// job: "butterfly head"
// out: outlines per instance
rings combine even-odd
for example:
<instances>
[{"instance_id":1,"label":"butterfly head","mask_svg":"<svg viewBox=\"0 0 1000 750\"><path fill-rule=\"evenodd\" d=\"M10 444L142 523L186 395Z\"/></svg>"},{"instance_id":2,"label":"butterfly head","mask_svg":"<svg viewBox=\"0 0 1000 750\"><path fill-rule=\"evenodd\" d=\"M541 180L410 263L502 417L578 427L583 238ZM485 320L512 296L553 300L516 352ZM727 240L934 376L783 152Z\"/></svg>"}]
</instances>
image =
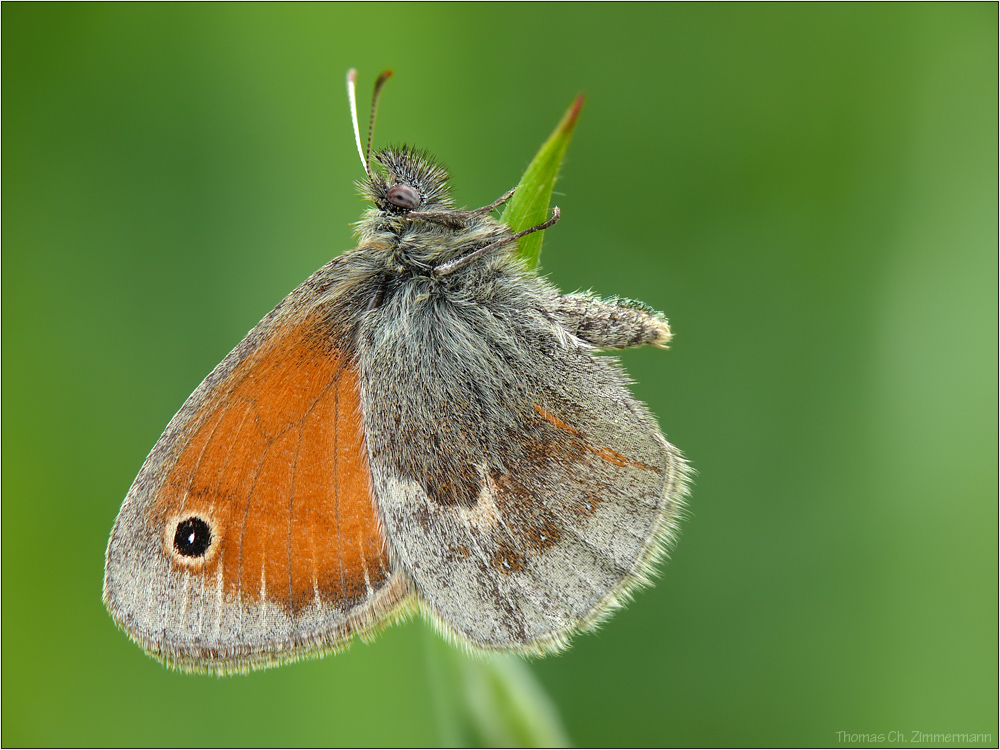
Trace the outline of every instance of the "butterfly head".
<instances>
[{"instance_id":1,"label":"butterfly head","mask_svg":"<svg viewBox=\"0 0 1000 750\"><path fill-rule=\"evenodd\" d=\"M384 173L374 169L366 180L362 181L361 187L364 197L373 202L380 212L391 215L402 215L412 211L432 211L448 208L452 206L447 182L449 177L447 171L425 152L407 146L386 148L375 153L374 158L385 169Z\"/></svg>"},{"instance_id":2,"label":"butterfly head","mask_svg":"<svg viewBox=\"0 0 1000 750\"><path fill-rule=\"evenodd\" d=\"M378 211L384 215L397 216L413 211L439 210L451 206L447 185L448 175L446 170L435 162L427 153L407 146L385 148L374 153L371 150L378 99L382 87L391 75L391 71L384 71L376 81L369 124L367 146L363 147L357 114L355 87L356 74L353 69L348 72L347 84L356 143L367 178L360 183L361 193L376 205ZM385 169L384 174L372 168L371 156Z\"/></svg>"},{"instance_id":3,"label":"butterfly head","mask_svg":"<svg viewBox=\"0 0 1000 750\"><path fill-rule=\"evenodd\" d=\"M392 71L385 71L377 79L373 93L367 143L363 145L357 114L355 87L356 72L352 69L346 77L356 144L366 177L358 183L361 194L374 204L354 227L361 244L392 245L404 234L409 235L403 255L392 261L408 263L424 271L431 268L437 270L460 254L471 249L500 247L505 239L511 239L509 230L489 217L488 213L511 194L491 206L472 211L456 210L450 196L447 171L426 152L404 145L371 151L379 93ZM410 230L419 225L421 238L415 237Z\"/></svg>"}]
</instances>

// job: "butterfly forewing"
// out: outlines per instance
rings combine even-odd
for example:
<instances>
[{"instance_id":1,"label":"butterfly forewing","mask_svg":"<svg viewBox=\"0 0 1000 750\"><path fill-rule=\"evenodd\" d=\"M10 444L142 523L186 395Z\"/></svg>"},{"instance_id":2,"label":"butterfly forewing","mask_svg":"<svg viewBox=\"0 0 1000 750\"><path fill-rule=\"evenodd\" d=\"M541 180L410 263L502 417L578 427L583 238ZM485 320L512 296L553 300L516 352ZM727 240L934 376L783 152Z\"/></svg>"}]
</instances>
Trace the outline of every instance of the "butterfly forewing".
<instances>
[{"instance_id":1,"label":"butterfly forewing","mask_svg":"<svg viewBox=\"0 0 1000 750\"><path fill-rule=\"evenodd\" d=\"M240 669L261 662L291 658L303 651L333 649L382 618L405 596L403 577L393 575L383 531L375 507L366 452L357 370L350 353L350 330L336 295L318 293L338 271L333 263L301 287L255 329L190 398L159 441L130 492L109 545L105 597L115 617L138 642L155 655L184 666Z\"/></svg>"}]
</instances>

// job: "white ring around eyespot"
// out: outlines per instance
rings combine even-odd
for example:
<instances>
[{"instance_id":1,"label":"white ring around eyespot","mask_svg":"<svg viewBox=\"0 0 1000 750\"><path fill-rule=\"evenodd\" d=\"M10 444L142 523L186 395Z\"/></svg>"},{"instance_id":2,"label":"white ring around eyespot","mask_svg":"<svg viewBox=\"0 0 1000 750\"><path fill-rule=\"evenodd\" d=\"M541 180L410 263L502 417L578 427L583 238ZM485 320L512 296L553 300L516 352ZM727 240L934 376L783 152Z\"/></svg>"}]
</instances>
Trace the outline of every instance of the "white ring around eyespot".
<instances>
[{"instance_id":1,"label":"white ring around eyespot","mask_svg":"<svg viewBox=\"0 0 1000 750\"><path fill-rule=\"evenodd\" d=\"M219 546L218 542L219 536L215 520L210 513L196 512L188 512L174 515L167 522L164 527L163 542L168 558L175 564L191 572L199 571L216 556ZM184 555L177 551L174 545L174 541L178 525L190 519L198 519L208 525L211 536L211 541L203 556L193 557Z\"/></svg>"}]
</instances>

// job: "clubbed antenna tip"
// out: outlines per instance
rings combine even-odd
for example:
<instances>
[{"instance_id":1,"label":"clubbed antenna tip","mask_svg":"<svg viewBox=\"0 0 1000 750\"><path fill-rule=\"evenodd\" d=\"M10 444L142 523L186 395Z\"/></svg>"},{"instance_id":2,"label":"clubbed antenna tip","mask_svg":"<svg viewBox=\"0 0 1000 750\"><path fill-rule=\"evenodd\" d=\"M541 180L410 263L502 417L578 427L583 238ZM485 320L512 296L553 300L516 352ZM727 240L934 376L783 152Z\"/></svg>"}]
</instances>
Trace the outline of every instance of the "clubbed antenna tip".
<instances>
[{"instance_id":1,"label":"clubbed antenna tip","mask_svg":"<svg viewBox=\"0 0 1000 750\"><path fill-rule=\"evenodd\" d=\"M347 72L347 86L356 145L366 174L371 178L370 159L378 101L381 90L385 83L393 74L392 70L386 70L382 72L376 81L373 94L369 124L367 146L362 148L359 123L357 113L356 90L356 70L352 68Z\"/></svg>"}]
</instances>

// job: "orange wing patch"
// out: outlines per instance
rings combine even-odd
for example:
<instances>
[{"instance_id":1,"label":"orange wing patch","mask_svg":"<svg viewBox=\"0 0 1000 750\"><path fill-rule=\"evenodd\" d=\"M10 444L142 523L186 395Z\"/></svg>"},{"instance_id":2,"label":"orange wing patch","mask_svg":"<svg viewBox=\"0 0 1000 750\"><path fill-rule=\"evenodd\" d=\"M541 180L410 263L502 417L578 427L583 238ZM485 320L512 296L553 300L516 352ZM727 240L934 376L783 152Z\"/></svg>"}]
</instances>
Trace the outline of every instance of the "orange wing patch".
<instances>
[{"instance_id":1,"label":"orange wing patch","mask_svg":"<svg viewBox=\"0 0 1000 750\"><path fill-rule=\"evenodd\" d=\"M390 576L384 535L375 512L365 448L357 372L331 344L329 330L318 313L297 324L287 326L232 371L190 422L195 425L159 493L154 518L164 525L164 545L175 564L202 575L206 586L213 586L220 577L225 591L251 603L263 598L296 613L317 598L346 608L365 598ZM211 530L211 544L203 556L186 557L175 549L174 534L179 522L192 517L202 518Z\"/></svg>"}]
</instances>

